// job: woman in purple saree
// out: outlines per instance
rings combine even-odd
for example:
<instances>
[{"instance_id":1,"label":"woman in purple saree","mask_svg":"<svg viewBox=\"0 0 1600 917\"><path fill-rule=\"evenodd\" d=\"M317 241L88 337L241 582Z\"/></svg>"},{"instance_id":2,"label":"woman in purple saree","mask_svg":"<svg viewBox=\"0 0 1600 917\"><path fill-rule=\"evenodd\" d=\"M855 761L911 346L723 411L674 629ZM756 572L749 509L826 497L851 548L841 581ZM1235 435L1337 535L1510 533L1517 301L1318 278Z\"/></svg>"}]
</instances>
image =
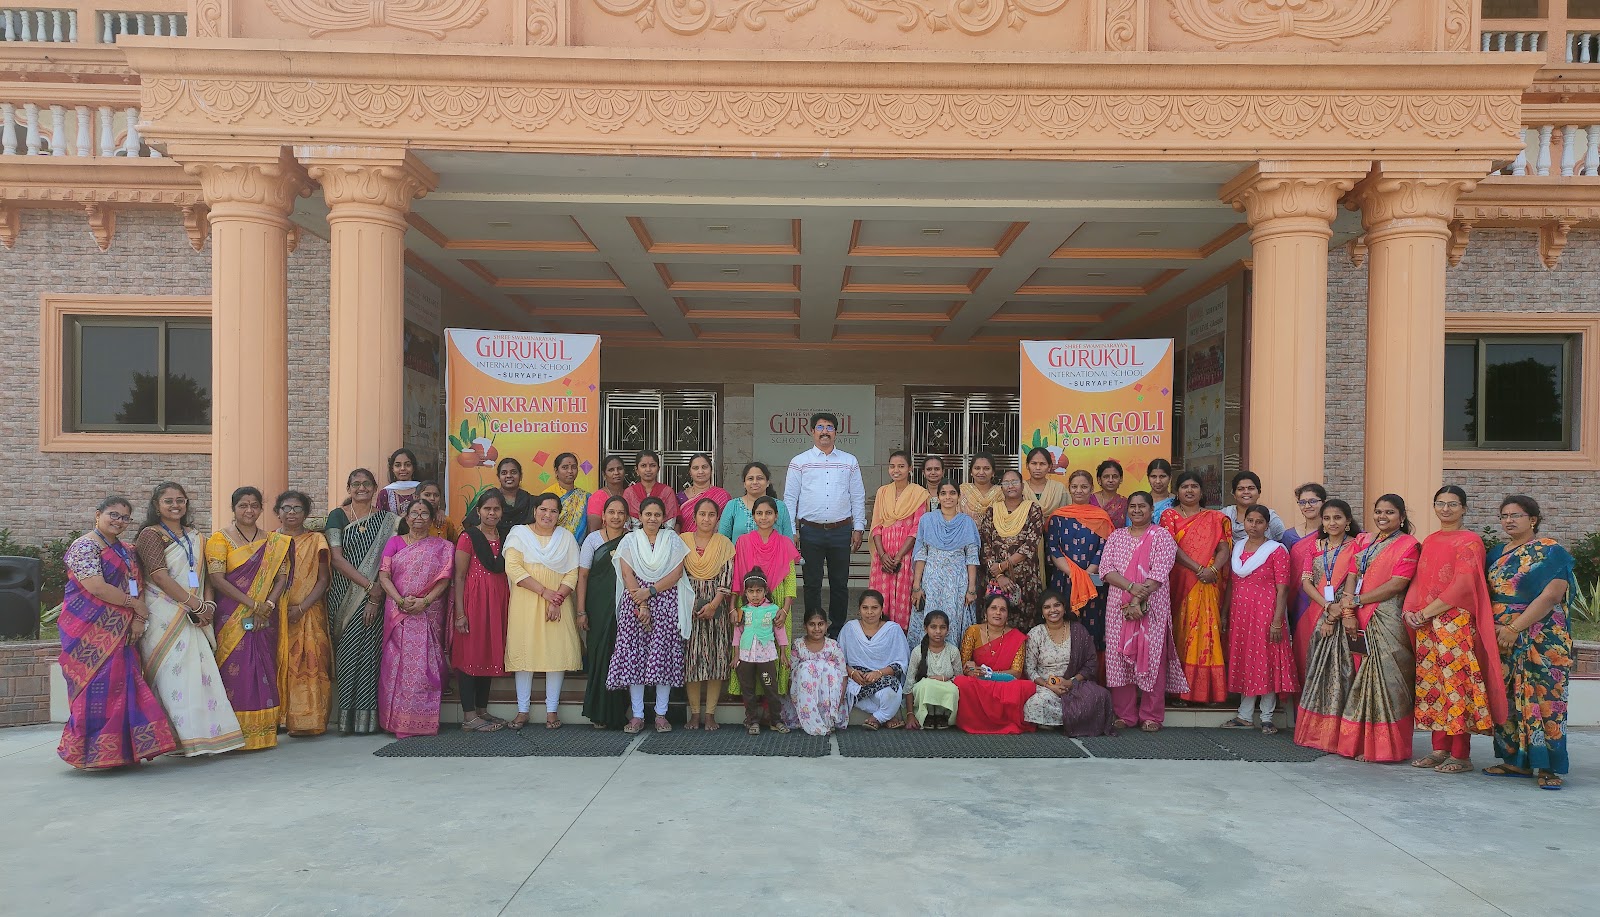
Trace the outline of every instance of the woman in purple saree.
<instances>
[{"instance_id":1,"label":"woman in purple saree","mask_svg":"<svg viewBox=\"0 0 1600 917\"><path fill-rule=\"evenodd\" d=\"M62 759L77 769L104 769L129 765L177 750L178 740L159 701L143 677L136 647L149 616L139 595L139 572L131 551L118 540L132 517L131 503L121 497L108 497L97 509L95 530L73 542L63 557L68 577L59 625L63 647L59 659L69 694L69 716L57 751Z\"/></svg>"},{"instance_id":2,"label":"woman in purple saree","mask_svg":"<svg viewBox=\"0 0 1600 917\"><path fill-rule=\"evenodd\" d=\"M276 746L279 701L277 668L278 644L284 616L277 606L290 581L292 541L289 537L258 527L264 499L258 489L248 486L236 489L231 496L234 523L210 536L205 547L206 568L217 605L215 614L216 658L226 692L244 733L246 751Z\"/></svg>"},{"instance_id":3,"label":"woman in purple saree","mask_svg":"<svg viewBox=\"0 0 1600 917\"><path fill-rule=\"evenodd\" d=\"M378 693L378 725L398 738L437 734L446 666L445 627L448 588L454 571L455 549L451 543L429 533L436 511L425 501L417 500L407 507L404 534L390 539L382 554L379 581L386 596Z\"/></svg>"}]
</instances>

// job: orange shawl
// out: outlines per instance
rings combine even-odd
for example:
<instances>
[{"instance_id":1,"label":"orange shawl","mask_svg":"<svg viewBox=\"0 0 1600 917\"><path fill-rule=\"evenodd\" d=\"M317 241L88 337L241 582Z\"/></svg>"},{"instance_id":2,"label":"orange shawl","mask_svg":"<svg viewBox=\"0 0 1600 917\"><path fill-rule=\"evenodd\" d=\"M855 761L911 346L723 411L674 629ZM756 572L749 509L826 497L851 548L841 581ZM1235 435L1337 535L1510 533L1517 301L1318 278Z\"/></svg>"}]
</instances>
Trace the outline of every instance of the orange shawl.
<instances>
[{"instance_id":1,"label":"orange shawl","mask_svg":"<svg viewBox=\"0 0 1600 917\"><path fill-rule=\"evenodd\" d=\"M890 483L879 488L875 496L871 529L874 531L912 517L920 510L925 511L929 501L929 495L925 488L915 483L908 483L896 499L894 483Z\"/></svg>"},{"instance_id":2,"label":"orange shawl","mask_svg":"<svg viewBox=\"0 0 1600 917\"><path fill-rule=\"evenodd\" d=\"M1052 517L1059 516L1076 520L1103 539L1109 536L1114 528L1113 520L1103 508L1091 504L1069 504L1061 507L1052 512Z\"/></svg>"}]
</instances>

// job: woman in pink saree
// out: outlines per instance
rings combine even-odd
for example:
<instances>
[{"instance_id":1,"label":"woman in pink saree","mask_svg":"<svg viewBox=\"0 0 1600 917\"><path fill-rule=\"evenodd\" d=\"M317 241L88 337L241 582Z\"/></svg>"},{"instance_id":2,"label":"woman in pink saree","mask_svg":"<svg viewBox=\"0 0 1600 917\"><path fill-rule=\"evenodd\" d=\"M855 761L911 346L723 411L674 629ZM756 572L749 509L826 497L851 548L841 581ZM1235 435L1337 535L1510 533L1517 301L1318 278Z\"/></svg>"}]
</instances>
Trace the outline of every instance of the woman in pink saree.
<instances>
[{"instance_id":1,"label":"woman in pink saree","mask_svg":"<svg viewBox=\"0 0 1600 917\"><path fill-rule=\"evenodd\" d=\"M445 669L444 623L448 606L447 593L454 566L454 547L446 540L429 534L436 510L424 500L415 501L406 508L406 534L392 538L383 551L378 580L386 596L378 693L379 727L399 737L437 734Z\"/></svg>"},{"instance_id":2,"label":"woman in pink saree","mask_svg":"<svg viewBox=\"0 0 1600 917\"><path fill-rule=\"evenodd\" d=\"M910 454L903 450L895 450L890 457L888 467L891 482L879 488L874 501L870 537L872 559L869 587L885 595L885 616L903 629L909 627L912 616L918 612L911 605L913 564L910 559L915 546L915 537L921 517L926 511L929 495L923 487L910 482Z\"/></svg>"}]
</instances>

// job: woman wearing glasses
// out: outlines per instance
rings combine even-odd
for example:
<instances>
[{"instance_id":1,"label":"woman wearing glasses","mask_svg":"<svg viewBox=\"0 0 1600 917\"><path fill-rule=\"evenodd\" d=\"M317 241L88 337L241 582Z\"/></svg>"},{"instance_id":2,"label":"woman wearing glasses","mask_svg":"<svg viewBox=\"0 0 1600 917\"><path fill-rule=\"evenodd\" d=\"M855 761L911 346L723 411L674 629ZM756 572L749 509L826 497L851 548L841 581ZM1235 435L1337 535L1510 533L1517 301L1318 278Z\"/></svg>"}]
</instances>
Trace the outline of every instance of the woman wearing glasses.
<instances>
[{"instance_id":1,"label":"woman wearing glasses","mask_svg":"<svg viewBox=\"0 0 1600 917\"><path fill-rule=\"evenodd\" d=\"M1418 728L1432 733L1432 753L1410 762L1413 768L1430 768L1444 775L1471 771L1470 744L1472 734L1486 735L1506 718L1506 703L1498 649L1494 644L1494 620L1484 576L1485 550L1481 538L1462 524L1468 501L1464 489L1448 484L1435 494L1433 507L1441 528L1423 541L1416 577L1410 585L1405 604L1405 620L1416 636L1415 710Z\"/></svg>"},{"instance_id":2,"label":"woman wearing glasses","mask_svg":"<svg viewBox=\"0 0 1600 917\"><path fill-rule=\"evenodd\" d=\"M1324 487L1317 483L1305 483L1296 489L1295 496L1302 519L1297 525L1286 528L1278 540L1288 551L1290 592L1289 611L1290 628L1292 633L1310 604L1310 598L1300 586L1303 577L1309 570L1316 551L1317 536L1322 532L1322 510L1328 496ZM1303 677L1305 663L1305 645L1297 645L1297 672Z\"/></svg>"},{"instance_id":3,"label":"woman wearing glasses","mask_svg":"<svg viewBox=\"0 0 1600 917\"><path fill-rule=\"evenodd\" d=\"M1488 553L1488 580L1509 709L1505 723L1495 728L1494 753L1503 763L1484 770L1489 776L1533 777L1539 789L1559 790L1568 767L1566 735L1567 691L1573 648L1566 604L1575 584L1572 555L1556 541L1538 534L1543 512L1532 497L1511 494L1502 501L1499 518L1507 540Z\"/></svg>"}]
</instances>

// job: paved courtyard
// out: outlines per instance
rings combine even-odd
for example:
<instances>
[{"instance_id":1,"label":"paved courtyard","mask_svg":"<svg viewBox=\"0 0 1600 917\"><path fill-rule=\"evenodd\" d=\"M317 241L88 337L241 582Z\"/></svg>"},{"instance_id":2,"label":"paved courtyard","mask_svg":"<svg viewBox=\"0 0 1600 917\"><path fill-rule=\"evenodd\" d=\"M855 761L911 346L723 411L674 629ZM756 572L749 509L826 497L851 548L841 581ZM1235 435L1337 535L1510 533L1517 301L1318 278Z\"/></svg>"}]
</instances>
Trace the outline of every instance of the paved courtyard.
<instances>
[{"instance_id":1,"label":"paved courtyard","mask_svg":"<svg viewBox=\"0 0 1600 917\"><path fill-rule=\"evenodd\" d=\"M165 759L132 773L75 773L55 757L58 725L0 730L0 813L6 841L0 860L0 914L312 915L783 914L1329 914L1528 915L1593 914L1600 889L1600 732L1579 732L1571 742L1576 768L1561 793L1538 792L1527 781L1438 775L1327 758L1307 764L1183 761L670 757L631 751L612 758L377 758L382 737L286 740L274 751L195 761ZM1476 761L1490 763L1488 742L1477 741Z\"/></svg>"}]
</instances>

